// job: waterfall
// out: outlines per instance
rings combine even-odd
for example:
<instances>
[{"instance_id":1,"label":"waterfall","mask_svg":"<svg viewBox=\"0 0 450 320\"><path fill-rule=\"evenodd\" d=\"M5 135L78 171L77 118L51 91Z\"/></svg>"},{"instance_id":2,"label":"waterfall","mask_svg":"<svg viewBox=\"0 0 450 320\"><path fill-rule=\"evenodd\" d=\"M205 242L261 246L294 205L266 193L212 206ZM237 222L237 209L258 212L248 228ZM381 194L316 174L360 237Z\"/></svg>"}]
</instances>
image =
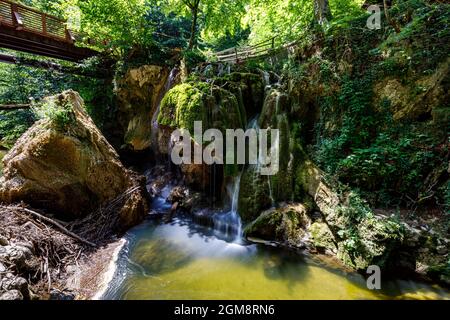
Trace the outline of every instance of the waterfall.
<instances>
[{"instance_id":1,"label":"waterfall","mask_svg":"<svg viewBox=\"0 0 450 320\"><path fill-rule=\"evenodd\" d=\"M230 202L229 211L215 214L213 218L214 228L215 230L220 232L228 238L234 242L239 242L242 237L242 224L240 216L238 212L238 204L239 196L240 184L242 173L237 176L233 177L232 181L226 187L228 198Z\"/></svg>"},{"instance_id":2,"label":"waterfall","mask_svg":"<svg viewBox=\"0 0 450 320\"><path fill-rule=\"evenodd\" d=\"M270 86L270 74L266 71L262 70L264 71L262 71L265 84L266 88Z\"/></svg>"},{"instance_id":3,"label":"waterfall","mask_svg":"<svg viewBox=\"0 0 450 320\"><path fill-rule=\"evenodd\" d=\"M238 212L238 204L239 198L240 184L242 173L241 173L236 177L235 177L231 194L232 194L231 201L231 216L232 220L236 223L237 229L237 236L240 238L242 235L242 222L240 216Z\"/></svg>"}]
</instances>

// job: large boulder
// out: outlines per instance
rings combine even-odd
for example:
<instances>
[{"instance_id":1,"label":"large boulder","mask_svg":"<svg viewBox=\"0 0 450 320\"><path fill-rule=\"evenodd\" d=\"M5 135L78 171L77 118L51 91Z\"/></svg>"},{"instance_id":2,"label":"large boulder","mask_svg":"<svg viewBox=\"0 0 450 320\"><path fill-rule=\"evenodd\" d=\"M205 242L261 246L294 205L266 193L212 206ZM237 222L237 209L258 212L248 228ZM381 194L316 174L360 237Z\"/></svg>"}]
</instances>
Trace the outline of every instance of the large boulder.
<instances>
[{"instance_id":1,"label":"large boulder","mask_svg":"<svg viewBox=\"0 0 450 320\"><path fill-rule=\"evenodd\" d=\"M311 223L311 220L308 215L308 208L301 204L292 204L277 208L273 208L263 212L255 221L246 226L244 233L246 237L252 237L265 240L276 241L289 246L296 247L304 247L308 241L309 236L307 232L308 227Z\"/></svg>"},{"instance_id":2,"label":"large boulder","mask_svg":"<svg viewBox=\"0 0 450 320\"><path fill-rule=\"evenodd\" d=\"M46 209L64 219L78 218L84 216L117 197L135 186L139 187L129 197L120 213L120 224L125 229L141 221L147 212L147 203L144 184L131 172L122 165L116 152L95 125L85 110L82 98L75 91L67 91L61 94L46 98L41 106L35 108L42 119L36 122L17 142L3 160L4 174L0 179L0 202L10 203L23 201L35 207Z\"/></svg>"},{"instance_id":3,"label":"large boulder","mask_svg":"<svg viewBox=\"0 0 450 320\"><path fill-rule=\"evenodd\" d=\"M115 90L116 94L118 107L117 116L118 121L122 128L125 144L134 151L141 151L150 147L152 143L152 120L163 97L169 75L169 69L165 67L153 65L144 65L138 68L129 69L122 77L116 80L116 86Z\"/></svg>"}]
</instances>

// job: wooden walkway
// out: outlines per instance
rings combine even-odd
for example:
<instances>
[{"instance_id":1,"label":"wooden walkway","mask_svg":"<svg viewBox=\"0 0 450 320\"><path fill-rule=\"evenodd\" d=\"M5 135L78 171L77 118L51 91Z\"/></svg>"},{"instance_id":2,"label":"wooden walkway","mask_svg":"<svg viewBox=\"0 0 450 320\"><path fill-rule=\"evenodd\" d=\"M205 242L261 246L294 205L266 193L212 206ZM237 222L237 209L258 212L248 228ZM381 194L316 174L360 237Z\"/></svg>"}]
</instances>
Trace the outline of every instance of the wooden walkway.
<instances>
[{"instance_id":1,"label":"wooden walkway","mask_svg":"<svg viewBox=\"0 0 450 320\"><path fill-rule=\"evenodd\" d=\"M55 58L71 61L80 61L98 53L86 48L82 48L75 46L78 36L67 28L67 22L58 18L23 5L7 0L0 0L0 47Z\"/></svg>"},{"instance_id":2,"label":"wooden walkway","mask_svg":"<svg viewBox=\"0 0 450 320\"><path fill-rule=\"evenodd\" d=\"M213 54L219 62L236 63L241 63L247 60L257 58L261 58L269 56L275 51L275 41L276 37L274 37L253 46L249 46L235 47L224 50Z\"/></svg>"},{"instance_id":3,"label":"wooden walkway","mask_svg":"<svg viewBox=\"0 0 450 320\"><path fill-rule=\"evenodd\" d=\"M294 47L298 44L299 40L294 41L287 43L283 43L277 46L275 45L277 37L273 37L260 43L253 46L243 46L230 48L219 52L213 53L212 56L216 61L234 64L244 63L248 60L255 59L270 57L273 58L284 52L285 53L290 51Z\"/></svg>"}]
</instances>

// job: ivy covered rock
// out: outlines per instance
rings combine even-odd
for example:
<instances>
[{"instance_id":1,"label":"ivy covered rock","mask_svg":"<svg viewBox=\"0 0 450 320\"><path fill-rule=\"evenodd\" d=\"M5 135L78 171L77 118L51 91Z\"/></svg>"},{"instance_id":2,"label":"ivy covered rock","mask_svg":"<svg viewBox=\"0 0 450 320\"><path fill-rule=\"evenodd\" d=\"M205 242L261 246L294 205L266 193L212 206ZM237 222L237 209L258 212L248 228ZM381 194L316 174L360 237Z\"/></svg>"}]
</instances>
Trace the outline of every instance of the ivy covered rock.
<instances>
[{"instance_id":1,"label":"ivy covered rock","mask_svg":"<svg viewBox=\"0 0 450 320\"><path fill-rule=\"evenodd\" d=\"M67 91L61 94L46 98L42 105L35 107L37 114L41 117L16 143L3 160L4 174L0 179L0 202L9 203L23 201L37 208L46 209L63 219L79 218L88 214L122 194L135 185L136 189L130 196L121 211L119 221L120 229L124 230L142 221L147 211L146 191L135 174L123 167L117 154L95 125L84 109L84 104L79 94L73 91Z\"/></svg>"},{"instance_id":2,"label":"ivy covered rock","mask_svg":"<svg viewBox=\"0 0 450 320\"><path fill-rule=\"evenodd\" d=\"M341 188L338 184L333 187L326 179L324 173L304 154L304 161L297 169L296 182L304 191L314 199L315 205L319 208L324 220L332 233L337 246L337 255L346 265L359 270L364 270L370 265L375 264L381 267L389 265L394 250L398 248L403 238L403 231L401 225L391 219L375 215L366 204L357 195L350 192L336 192ZM330 248L327 244L326 248Z\"/></svg>"}]
</instances>

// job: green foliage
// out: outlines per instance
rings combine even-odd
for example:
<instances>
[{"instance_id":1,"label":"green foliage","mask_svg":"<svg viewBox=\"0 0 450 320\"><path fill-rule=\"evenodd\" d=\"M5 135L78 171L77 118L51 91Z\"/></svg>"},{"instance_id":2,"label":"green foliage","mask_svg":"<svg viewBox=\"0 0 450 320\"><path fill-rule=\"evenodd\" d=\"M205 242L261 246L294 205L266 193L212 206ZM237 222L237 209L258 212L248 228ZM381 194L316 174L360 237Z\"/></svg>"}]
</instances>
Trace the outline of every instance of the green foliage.
<instances>
[{"instance_id":1,"label":"green foliage","mask_svg":"<svg viewBox=\"0 0 450 320\"><path fill-rule=\"evenodd\" d=\"M182 54L183 58L185 59L186 67L190 69L194 68L196 66L202 62L206 61L206 57L200 51L196 50L184 50Z\"/></svg>"},{"instance_id":2,"label":"green foliage","mask_svg":"<svg viewBox=\"0 0 450 320\"><path fill-rule=\"evenodd\" d=\"M48 100L41 104L32 107L32 111L38 119L49 120L52 125L56 126L57 129L63 131L68 125L72 124L75 120L75 116L73 112L72 107L67 101L57 102L53 100Z\"/></svg>"},{"instance_id":3,"label":"green foliage","mask_svg":"<svg viewBox=\"0 0 450 320\"><path fill-rule=\"evenodd\" d=\"M34 114L28 109L23 110L7 111L0 111L0 147L11 148L19 137L32 125L35 120Z\"/></svg>"},{"instance_id":4,"label":"green foliage","mask_svg":"<svg viewBox=\"0 0 450 320\"><path fill-rule=\"evenodd\" d=\"M411 95L423 93L423 88L413 85L418 77L434 73L437 66L447 58L450 49L449 42L443 39L449 38L450 33L444 21L448 21L449 12L444 5L427 6L420 1L413 1L418 9L409 13L410 17L400 34L376 32L358 27L365 23L366 16L335 24L326 33L322 59L312 58L296 74L290 73L290 77L304 78L308 79L308 74L304 72L306 65L315 64L320 71L317 81L324 85L322 94L317 99L320 109L320 119L315 129L316 136L313 157L325 171L341 181L359 189L372 205L403 205L407 203L420 203L422 199L430 195L428 178L435 172L448 157L444 147L447 142L445 129L430 124L405 120L394 122L390 100L386 99L379 104L375 103L373 89L376 82L383 78L396 77L405 85L411 84ZM337 77L334 71L339 69L338 63L345 60L352 67L340 71ZM403 11L392 10L394 19L401 21L407 13Z\"/></svg>"},{"instance_id":5,"label":"green foliage","mask_svg":"<svg viewBox=\"0 0 450 320\"><path fill-rule=\"evenodd\" d=\"M69 89L79 92L85 102L86 109L98 127L102 128L111 116L114 108L113 93L113 85L110 79L99 79L65 73L55 70L50 70L34 68L21 65L0 64L0 104L17 104L30 103L30 101L38 101L47 96L53 95ZM16 111L1 111L0 138L1 142L4 146L11 147L17 139L31 126L35 119L34 116L30 110L18 110ZM96 59L88 59L80 67L93 73L101 67L102 63ZM59 64L70 66L70 63L58 61ZM15 55L30 57L30 55L20 54ZM46 60L52 60L47 58L42 58ZM37 56L32 59L39 59Z\"/></svg>"}]
</instances>

